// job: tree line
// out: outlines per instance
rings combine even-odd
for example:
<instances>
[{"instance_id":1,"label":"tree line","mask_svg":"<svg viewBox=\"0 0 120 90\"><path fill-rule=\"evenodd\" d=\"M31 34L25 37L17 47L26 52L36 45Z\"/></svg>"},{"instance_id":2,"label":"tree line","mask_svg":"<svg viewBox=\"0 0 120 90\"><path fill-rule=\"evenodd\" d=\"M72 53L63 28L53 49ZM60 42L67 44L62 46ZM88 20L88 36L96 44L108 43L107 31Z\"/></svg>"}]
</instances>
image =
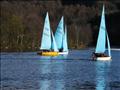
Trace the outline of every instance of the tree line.
<instances>
[{"instance_id":1,"label":"tree line","mask_svg":"<svg viewBox=\"0 0 120 90\"><path fill-rule=\"evenodd\" d=\"M91 46L95 46L96 41L99 28L101 11L102 11L102 7L103 3L105 4L106 8L106 24L108 29L107 30L110 35L110 40L113 44L114 45L118 46L120 45L120 41L118 38L120 34L120 32L117 31L120 27L118 24L120 22L113 23L114 19L116 16L114 15L120 15L120 7L116 4L120 4L119 2L105 1L94 1L96 2L92 5L80 4L63 4L63 1L59 0L55 0L48 1L50 0L37 1L39 0L18 1L2 0L4 1L0 1L1 11L0 17L1 41L1 46L0 50L3 51L34 51L39 50L41 39L44 23L46 12L49 12L50 24L53 31L55 33L56 29L61 17L64 16L65 24L67 25L68 37L68 42L69 48L73 48L77 49L84 48ZM117 17L116 20L118 20Z\"/></svg>"}]
</instances>

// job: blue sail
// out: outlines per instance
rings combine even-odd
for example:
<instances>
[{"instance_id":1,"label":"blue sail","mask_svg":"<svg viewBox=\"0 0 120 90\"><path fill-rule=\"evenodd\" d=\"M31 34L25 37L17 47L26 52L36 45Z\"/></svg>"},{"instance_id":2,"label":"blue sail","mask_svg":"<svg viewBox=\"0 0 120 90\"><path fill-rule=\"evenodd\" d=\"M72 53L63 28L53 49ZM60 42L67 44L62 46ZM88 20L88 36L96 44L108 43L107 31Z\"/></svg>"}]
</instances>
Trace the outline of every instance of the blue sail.
<instances>
[{"instance_id":1,"label":"blue sail","mask_svg":"<svg viewBox=\"0 0 120 90\"><path fill-rule=\"evenodd\" d=\"M63 40L62 42L63 38L64 30L64 24L63 15L58 25L57 29L55 33L55 38L58 49L61 49L63 47L62 44Z\"/></svg>"},{"instance_id":2,"label":"blue sail","mask_svg":"<svg viewBox=\"0 0 120 90\"><path fill-rule=\"evenodd\" d=\"M105 14L104 5L103 7L102 14L100 26L98 38L96 48L95 53L104 53L105 52L106 38L106 31L105 18Z\"/></svg>"},{"instance_id":3,"label":"blue sail","mask_svg":"<svg viewBox=\"0 0 120 90\"><path fill-rule=\"evenodd\" d=\"M111 52L109 39L108 34L107 32L107 40L108 52L108 56L111 56Z\"/></svg>"},{"instance_id":4,"label":"blue sail","mask_svg":"<svg viewBox=\"0 0 120 90\"><path fill-rule=\"evenodd\" d=\"M51 37L50 24L49 19L48 12L47 12L44 25L42 37L40 50L41 49L45 49L50 50L51 48Z\"/></svg>"},{"instance_id":5,"label":"blue sail","mask_svg":"<svg viewBox=\"0 0 120 90\"><path fill-rule=\"evenodd\" d=\"M55 39L52 31L52 47L51 45L52 50L57 51L58 51L58 50Z\"/></svg>"},{"instance_id":6,"label":"blue sail","mask_svg":"<svg viewBox=\"0 0 120 90\"><path fill-rule=\"evenodd\" d=\"M67 36L67 29L65 25L65 31L63 39L63 51L67 51L68 53L68 49Z\"/></svg>"}]
</instances>

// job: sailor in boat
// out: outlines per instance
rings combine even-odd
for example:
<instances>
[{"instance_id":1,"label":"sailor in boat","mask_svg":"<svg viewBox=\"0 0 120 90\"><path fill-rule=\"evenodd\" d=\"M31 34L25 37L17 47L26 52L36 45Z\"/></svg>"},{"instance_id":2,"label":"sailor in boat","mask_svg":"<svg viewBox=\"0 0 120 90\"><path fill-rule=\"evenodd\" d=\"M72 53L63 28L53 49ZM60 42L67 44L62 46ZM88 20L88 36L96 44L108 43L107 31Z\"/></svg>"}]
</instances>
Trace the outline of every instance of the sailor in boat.
<instances>
[{"instance_id":1,"label":"sailor in boat","mask_svg":"<svg viewBox=\"0 0 120 90\"><path fill-rule=\"evenodd\" d=\"M50 50L44 49L42 50L41 50L37 53L41 55L42 55L42 52L50 52L55 50Z\"/></svg>"},{"instance_id":2,"label":"sailor in boat","mask_svg":"<svg viewBox=\"0 0 120 90\"><path fill-rule=\"evenodd\" d=\"M60 51L58 52L63 52L63 48L62 48L58 50Z\"/></svg>"},{"instance_id":3,"label":"sailor in boat","mask_svg":"<svg viewBox=\"0 0 120 90\"><path fill-rule=\"evenodd\" d=\"M103 53L97 53L93 52L92 55L93 60L96 60L97 57L106 57L108 56Z\"/></svg>"}]
</instances>

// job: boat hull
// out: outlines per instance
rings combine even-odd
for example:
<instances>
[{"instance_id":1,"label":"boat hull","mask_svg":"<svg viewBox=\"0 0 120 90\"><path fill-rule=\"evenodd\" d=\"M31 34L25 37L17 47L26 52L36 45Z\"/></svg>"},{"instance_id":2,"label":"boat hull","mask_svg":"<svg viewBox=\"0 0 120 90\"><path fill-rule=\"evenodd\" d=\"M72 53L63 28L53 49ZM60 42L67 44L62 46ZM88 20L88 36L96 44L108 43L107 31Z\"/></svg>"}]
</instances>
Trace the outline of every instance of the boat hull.
<instances>
[{"instance_id":1,"label":"boat hull","mask_svg":"<svg viewBox=\"0 0 120 90\"><path fill-rule=\"evenodd\" d=\"M69 53L67 52L59 52L60 55L67 55Z\"/></svg>"},{"instance_id":2,"label":"boat hull","mask_svg":"<svg viewBox=\"0 0 120 90\"><path fill-rule=\"evenodd\" d=\"M38 53L40 52L36 53L39 55L46 56L58 56L60 54L57 52L49 51L51 52L42 52Z\"/></svg>"},{"instance_id":3,"label":"boat hull","mask_svg":"<svg viewBox=\"0 0 120 90\"><path fill-rule=\"evenodd\" d=\"M111 60L111 57L97 57L96 60L107 61Z\"/></svg>"}]
</instances>

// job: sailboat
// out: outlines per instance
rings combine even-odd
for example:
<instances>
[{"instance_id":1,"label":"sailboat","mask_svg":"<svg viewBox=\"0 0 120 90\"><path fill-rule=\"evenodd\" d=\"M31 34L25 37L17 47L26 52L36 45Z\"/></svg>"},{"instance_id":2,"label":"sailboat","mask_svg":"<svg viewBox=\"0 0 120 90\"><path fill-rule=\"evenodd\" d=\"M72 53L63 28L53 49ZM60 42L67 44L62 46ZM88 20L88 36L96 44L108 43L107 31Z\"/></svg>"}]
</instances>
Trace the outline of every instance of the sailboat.
<instances>
[{"instance_id":1,"label":"sailboat","mask_svg":"<svg viewBox=\"0 0 120 90\"><path fill-rule=\"evenodd\" d=\"M55 56L59 55L58 52L58 51L55 39L52 31L51 31L49 19L48 12L47 12L44 25L42 37L40 49L41 50L37 53L44 56ZM52 32L52 33L51 34L51 32Z\"/></svg>"},{"instance_id":2,"label":"sailboat","mask_svg":"<svg viewBox=\"0 0 120 90\"><path fill-rule=\"evenodd\" d=\"M67 37L67 29L65 25L65 33L64 30L64 19L63 15L58 25L57 29L55 33L55 38L56 42L59 52L59 54L68 54L68 50Z\"/></svg>"},{"instance_id":3,"label":"sailboat","mask_svg":"<svg viewBox=\"0 0 120 90\"><path fill-rule=\"evenodd\" d=\"M103 4L103 6L102 14L101 21L99 31L98 40L97 38L97 43L96 47L95 52L93 55L93 59L96 60L111 60L111 55L110 44L108 34L106 30L105 19L105 9ZM106 44L107 42L108 54L109 55L105 55L106 48Z\"/></svg>"}]
</instances>

